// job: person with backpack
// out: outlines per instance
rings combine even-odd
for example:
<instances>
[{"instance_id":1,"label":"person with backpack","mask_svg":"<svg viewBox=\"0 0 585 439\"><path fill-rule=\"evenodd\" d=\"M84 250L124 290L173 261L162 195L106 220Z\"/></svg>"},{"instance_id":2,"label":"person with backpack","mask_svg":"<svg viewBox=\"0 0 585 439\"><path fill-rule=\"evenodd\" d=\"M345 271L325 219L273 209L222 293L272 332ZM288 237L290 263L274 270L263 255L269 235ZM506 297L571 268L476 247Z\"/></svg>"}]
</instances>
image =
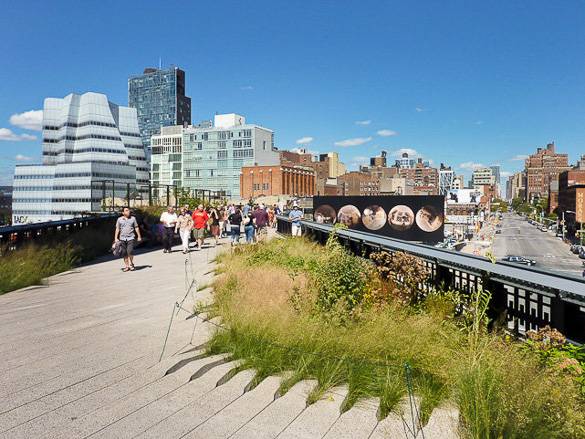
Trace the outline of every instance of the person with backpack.
<instances>
[{"instance_id":1,"label":"person with backpack","mask_svg":"<svg viewBox=\"0 0 585 439\"><path fill-rule=\"evenodd\" d=\"M140 242L142 239L139 226L135 217L131 215L130 207L125 207L123 210L123 215L117 219L114 238L114 254L118 254L124 258L125 267L123 268L123 272L134 271L135 267L133 263L133 253L135 242L136 241Z\"/></svg>"},{"instance_id":2,"label":"person with backpack","mask_svg":"<svg viewBox=\"0 0 585 439\"><path fill-rule=\"evenodd\" d=\"M242 213L239 207L235 207L233 212L228 216L228 220L230 225L231 245L233 246L239 243L240 233L241 233L240 229L242 224Z\"/></svg>"}]
</instances>

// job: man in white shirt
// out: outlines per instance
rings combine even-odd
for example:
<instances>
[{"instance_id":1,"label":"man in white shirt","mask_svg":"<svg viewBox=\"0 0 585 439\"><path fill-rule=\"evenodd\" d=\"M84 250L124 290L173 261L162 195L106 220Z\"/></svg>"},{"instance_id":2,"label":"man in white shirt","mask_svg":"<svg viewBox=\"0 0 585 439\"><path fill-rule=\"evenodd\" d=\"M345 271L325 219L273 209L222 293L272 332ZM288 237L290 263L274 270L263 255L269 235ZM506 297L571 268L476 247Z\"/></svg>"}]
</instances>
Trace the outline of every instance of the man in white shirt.
<instances>
[{"instance_id":1,"label":"man in white shirt","mask_svg":"<svg viewBox=\"0 0 585 439\"><path fill-rule=\"evenodd\" d=\"M174 232L178 217L177 216L174 210L174 207L170 206L167 208L167 212L163 212L161 215L160 220L163 226L163 234L162 238L163 246L163 253L171 253L171 248L173 243L174 237Z\"/></svg>"}]
</instances>

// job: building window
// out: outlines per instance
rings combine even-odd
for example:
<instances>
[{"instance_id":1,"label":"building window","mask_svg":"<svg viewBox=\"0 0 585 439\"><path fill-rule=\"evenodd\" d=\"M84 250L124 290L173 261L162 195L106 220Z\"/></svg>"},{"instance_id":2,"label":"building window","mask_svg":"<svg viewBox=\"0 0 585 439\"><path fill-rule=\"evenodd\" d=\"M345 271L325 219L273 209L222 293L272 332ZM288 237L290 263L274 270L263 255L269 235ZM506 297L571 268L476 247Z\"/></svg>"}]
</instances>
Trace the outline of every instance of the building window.
<instances>
[{"instance_id":1,"label":"building window","mask_svg":"<svg viewBox=\"0 0 585 439\"><path fill-rule=\"evenodd\" d=\"M202 142L198 142L197 144L197 148L198 150L202 150Z\"/></svg>"},{"instance_id":2,"label":"building window","mask_svg":"<svg viewBox=\"0 0 585 439\"><path fill-rule=\"evenodd\" d=\"M219 141L218 144L218 149L226 149L226 141Z\"/></svg>"},{"instance_id":3,"label":"building window","mask_svg":"<svg viewBox=\"0 0 585 439\"><path fill-rule=\"evenodd\" d=\"M228 156L228 151L226 150L220 150L222 151L217 151L217 158L220 159L226 159Z\"/></svg>"},{"instance_id":4,"label":"building window","mask_svg":"<svg viewBox=\"0 0 585 439\"><path fill-rule=\"evenodd\" d=\"M243 140L234 140L233 143L233 147L236 148L241 148L243 144L242 141Z\"/></svg>"},{"instance_id":5,"label":"building window","mask_svg":"<svg viewBox=\"0 0 585 439\"><path fill-rule=\"evenodd\" d=\"M264 139L263 144L263 150L266 150L266 142Z\"/></svg>"}]
</instances>

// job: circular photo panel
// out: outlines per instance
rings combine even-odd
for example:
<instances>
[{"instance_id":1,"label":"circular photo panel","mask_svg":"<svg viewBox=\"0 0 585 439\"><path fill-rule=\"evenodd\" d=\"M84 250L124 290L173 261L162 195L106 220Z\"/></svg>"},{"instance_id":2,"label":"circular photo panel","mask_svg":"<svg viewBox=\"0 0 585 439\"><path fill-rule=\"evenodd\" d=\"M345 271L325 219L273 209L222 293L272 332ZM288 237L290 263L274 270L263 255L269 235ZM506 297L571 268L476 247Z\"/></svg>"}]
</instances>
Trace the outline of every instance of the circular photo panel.
<instances>
[{"instance_id":1,"label":"circular photo panel","mask_svg":"<svg viewBox=\"0 0 585 439\"><path fill-rule=\"evenodd\" d=\"M372 205L365 208L362 214L362 222L365 227L371 230L378 230L383 227L386 221L386 214L382 207L376 205Z\"/></svg>"},{"instance_id":2,"label":"circular photo panel","mask_svg":"<svg viewBox=\"0 0 585 439\"><path fill-rule=\"evenodd\" d=\"M392 229L399 231L404 231L410 229L414 223L415 219L415 216L411 208L405 205L396 205L389 211L388 216L388 221Z\"/></svg>"},{"instance_id":3,"label":"circular photo panel","mask_svg":"<svg viewBox=\"0 0 585 439\"><path fill-rule=\"evenodd\" d=\"M337 217L337 221L344 224L350 228L355 226L359 224L360 220L360 212L355 206L351 205L344 205L339 211Z\"/></svg>"},{"instance_id":4,"label":"circular photo panel","mask_svg":"<svg viewBox=\"0 0 585 439\"><path fill-rule=\"evenodd\" d=\"M333 224L336 219L336 214L335 209L331 206L326 204L318 207L314 214L314 218L317 223Z\"/></svg>"},{"instance_id":5,"label":"circular photo panel","mask_svg":"<svg viewBox=\"0 0 585 439\"><path fill-rule=\"evenodd\" d=\"M420 229L426 232L433 232L440 228L443 223L443 216L439 213L435 207L427 205L422 207L417 213L416 218L416 223Z\"/></svg>"}]
</instances>

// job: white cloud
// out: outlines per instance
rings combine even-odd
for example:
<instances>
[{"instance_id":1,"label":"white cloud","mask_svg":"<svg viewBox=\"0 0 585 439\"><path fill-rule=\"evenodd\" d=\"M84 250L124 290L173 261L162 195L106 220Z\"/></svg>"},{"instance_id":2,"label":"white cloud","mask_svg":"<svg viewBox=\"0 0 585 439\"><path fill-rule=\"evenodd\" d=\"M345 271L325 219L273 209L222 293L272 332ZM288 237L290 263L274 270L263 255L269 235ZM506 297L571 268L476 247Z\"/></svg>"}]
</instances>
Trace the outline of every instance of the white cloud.
<instances>
[{"instance_id":1,"label":"white cloud","mask_svg":"<svg viewBox=\"0 0 585 439\"><path fill-rule=\"evenodd\" d=\"M509 171L501 171L500 174L501 177L508 177L512 175L513 175L513 173Z\"/></svg>"},{"instance_id":2,"label":"white cloud","mask_svg":"<svg viewBox=\"0 0 585 439\"><path fill-rule=\"evenodd\" d=\"M0 128L0 141L25 141L36 140L36 136L28 134L16 134L11 130L7 128Z\"/></svg>"},{"instance_id":3,"label":"white cloud","mask_svg":"<svg viewBox=\"0 0 585 439\"><path fill-rule=\"evenodd\" d=\"M11 115L9 120L12 125L20 128L37 131L42 131L43 110L31 110L24 112Z\"/></svg>"},{"instance_id":4,"label":"white cloud","mask_svg":"<svg viewBox=\"0 0 585 439\"><path fill-rule=\"evenodd\" d=\"M241 86L240 89L241 90L247 91L255 89L254 88L254 87L250 85L244 85L246 86Z\"/></svg>"},{"instance_id":5,"label":"white cloud","mask_svg":"<svg viewBox=\"0 0 585 439\"><path fill-rule=\"evenodd\" d=\"M486 167L482 164L469 161L470 162L465 162L460 164L458 167L461 169L474 170L479 168Z\"/></svg>"},{"instance_id":6,"label":"white cloud","mask_svg":"<svg viewBox=\"0 0 585 439\"><path fill-rule=\"evenodd\" d=\"M510 159L512 161L523 161L525 160L530 156L526 155L519 154Z\"/></svg>"},{"instance_id":7,"label":"white cloud","mask_svg":"<svg viewBox=\"0 0 585 439\"><path fill-rule=\"evenodd\" d=\"M479 120L474 123L477 125L483 125L484 122L481 120Z\"/></svg>"},{"instance_id":8,"label":"white cloud","mask_svg":"<svg viewBox=\"0 0 585 439\"><path fill-rule=\"evenodd\" d=\"M380 136L385 137L396 136L398 133L395 131L387 129L383 129L376 132Z\"/></svg>"},{"instance_id":9,"label":"white cloud","mask_svg":"<svg viewBox=\"0 0 585 439\"><path fill-rule=\"evenodd\" d=\"M306 145L311 143L314 139L314 138L310 136L306 136L296 140L296 144L301 145Z\"/></svg>"},{"instance_id":10,"label":"white cloud","mask_svg":"<svg viewBox=\"0 0 585 439\"><path fill-rule=\"evenodd\" d=\"M400 149L392 152L390 156L397 157L401 157L403 153L407 153L410 157L415 157L419 155L417 151L415 149L409 148L402 148Z\"/></svg>"},{"instance_id":11,"label":"white cloud","mask_svg":"<svg viewBox=\"0 0 585 439\"><path fill-rule=\"evenodd\" d=\"M17 161L28 161L32 160L32 157L21 155L23 154L18 154L13 158Z\"/></svg>"},{"instance_id":12,"label":"white cloud","mask_svg":"<svg viewBox=\"0 0 585 439\"><path fill-rule=\"evenodd\" d=\"M426 111L426 109L422 107L415 107L415 111L418 112L422 112Z\"/></svg>"},{"instance_id":13,"label":"white cloud","mask_svg":"<svg viewBox=\"0 0 585 439\"><path fill-rule=\"evenodd\" d=\"M358 146L366 143L372 140L372 137L367 137L363 138L353 138L347 139L340 141L334 142L334 145L340 147L345 147Z\"/></svg>"},{"instance_id":14,"label":"white cloud","mask_svg":"<svg viewBox=\"0 0 585 439\"><path fill-rule=\"evenodd\" d=\"M361 120L354 123L357 125L366 126L371 124L371 120Z\"/></svg>"}]
</instances>

